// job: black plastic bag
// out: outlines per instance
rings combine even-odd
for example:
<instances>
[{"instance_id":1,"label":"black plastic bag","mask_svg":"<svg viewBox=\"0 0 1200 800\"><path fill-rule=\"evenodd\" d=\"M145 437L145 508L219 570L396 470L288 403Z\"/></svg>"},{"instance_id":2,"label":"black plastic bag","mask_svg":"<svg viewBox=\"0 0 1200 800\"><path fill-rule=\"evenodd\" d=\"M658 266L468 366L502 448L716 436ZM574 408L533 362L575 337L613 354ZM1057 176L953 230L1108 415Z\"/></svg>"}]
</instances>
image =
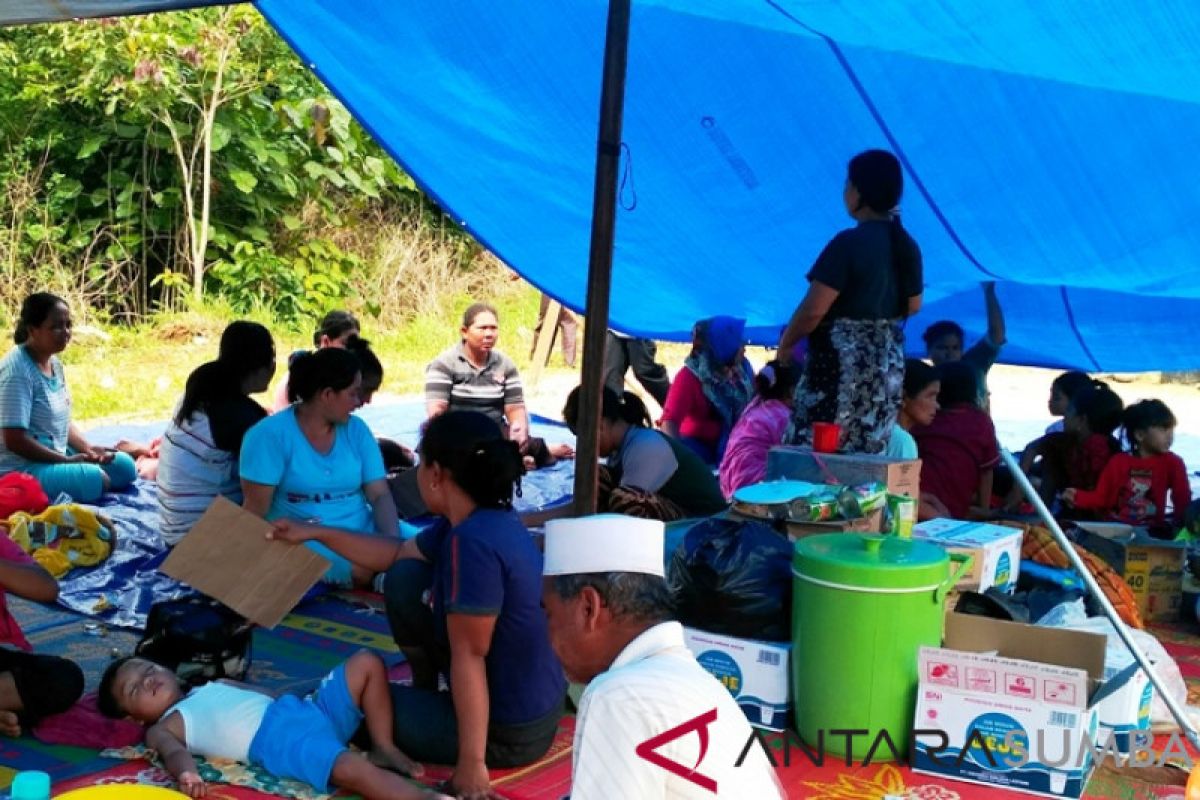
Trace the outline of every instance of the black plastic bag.
<instances>
[{"instance_id":1,"label":"black plastic bag","mask_svg":"<svg viewBox=\"0 0 1200 800\"><path fill-rule=\"evenodd\" d=\"M788 539L763 522L713 518L699 523L689 530L673 555L668 572L668 580L681 622L708 632L769 641L787 641L791 640L792 564L793 547Z\"/></svg>"},{"instance_id":2,"label":"black plastic bag","mask_svg":"<svg viewBox=\"0 0 1200 800\"><path fill-rule=\"evenodd\" d=\"M252 635L254 625L224 605L208 597L198 596L156 603L150 610L145 633L135 650L136 654L175 671L185 685L193 686L220 678L243 679L248 671L252 660Z\"/></svg>"}]
</instances>

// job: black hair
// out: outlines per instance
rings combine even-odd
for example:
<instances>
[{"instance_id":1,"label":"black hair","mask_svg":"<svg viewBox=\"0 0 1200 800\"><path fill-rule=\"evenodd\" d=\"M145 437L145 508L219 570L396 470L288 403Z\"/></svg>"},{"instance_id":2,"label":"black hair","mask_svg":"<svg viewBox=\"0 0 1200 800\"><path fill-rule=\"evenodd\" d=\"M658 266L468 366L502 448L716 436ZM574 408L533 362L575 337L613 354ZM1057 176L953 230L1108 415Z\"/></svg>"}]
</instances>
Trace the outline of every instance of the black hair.
<instances>
[{"instance_id":1,"label":"black hair","mask_svg":"<svg viewBox=\"0 0 1200 800\"><path fill-rule=\"evenodd\" d=\"M611 422L622 421L636 427L651 427L650 415L643 402L636 394L626 391L619 395L607 386L603 388L601 410L601 417ZM564 421L573 433L577 431L581 388L577 386L569 394L562 412Z\"/></svg>"},{"instance_id":2,"label":"black hair","mask_svg":"<svg viewBox=\"0 0 1200 800\"><path fill-rule=\"evenodd\" d=\"M790 362L785 364L777 360L772 360L766 364L760 372L756 375L754 380L756 392L762 398L768 400L789 400L794 393L800 374L796 366Z\"/></svg>"},{"instance_id":3,"label":"black hair","mask_svg":"<svg viewBox=\"0 0 1200 800\"><path fill-rule=\"evenodd\" d=\"M1069 413L1084 417L1092 434L1111 435L1121 422L1124 407L1122 399L1104 383L1090 378L1085 386L1075 388L1069 403Z\"/></svg>"},{"instance_id":4,"label":"black hair","mask_svg":"<svg viewBox=\"0 0 1200 800\"><path fill-rule=\"evenodd\" d=\"M364 383L377 386L382 384L384 372L382 364L377 356L371 348L369 340L356 336L352 336L346 342L345 348L356 356L360 363L360 369Z\"/></svg>"},{"instance_id":5,"label":"black hair","mask_svg":"<svg viewBox=\"0 0 1200 800\"><path fill-rule=\"evenodd\" d=\"M27 296L22 303L14 334L14 342L19 345L28 340L28 328L42 325L54 309L60 305L67 308L67 303L60 296L47 292L39 292Z\"/></svg>"},{"instance_id":6,"label":"black hair","mask_svg":"<svg viewBox=\"0 0 1200 800\"><path fill-rule=\"evenodd\" d=\"M342 310L335 310L327 313L320 322L313 336L313 345L319 348L322 337L327 337L332 340L337 339L352 331L359 331L361 327L359 321L352 313Z\"/></svg>"},{"instance_id":7,"label":"black hair","mask_svg":"<svg viewBox=\"0 0 1200 800\"><path fill-rule=\"evenodd\" d=\"M919 359L906 359L903 388L903 396L910 399L915 398L928 386L940 380L937 368Z\"/></svg>"},{"instance_id":8,"label":"black hair","mask_svg":"<svg viewBox=\"0 0 1200 800\"><path fill-rule=\"evenodd\" d=\"M1073 399L1079 391L1093 387L1094 381L1088 374L1077 370L1070 370L1059 374L1052 382L1052 391L1056 390L1065 396L1069 401ZM1107 388L1102 382L1101 385Z\"/></svg>"},{"instance_id":9,"label":"black hair","mask_svg":"<svg viewBox=\"0 0 1200 800\"><path fill-rule=\"evenodd\" d=\"M342 348L331 347L299 355L292 361L288 385L288 402L305 401L310 400L326 388L336 391L341 391L351 386L361 371L359 359L355 354Z\"/></svg>"},{"instance_id":10,"label":"black hair","mask_svg":"<svg viewBox=\"0 0 1200 800\"><path fill-rule=\"evenodd\" d=\"M1123 419L1126 440L1131 449L1137 449L1135 433L1153 427L1173 428L1177 423L1176 418L1166 404L1156 399L1138 401L1125 409Z\"/></svg>"},{"instance_id":11,"label":"black hair","mask_svg":"<svg viewBox=\"0 0 1200 800\"><path fill-rule=\"evenodd\" d=\"M128 715L121 707L114 694L114 686L119 670L128 663L139 657L135 656L126 656L111 661L103 673L98 687L97 706L100 713L105 717L112 719L120 719Z\"/></svg>"},{"instance_id":12,"label":"black hair","mask_svg":"<svg viewBox=\"0 0 1200 800\"><path fill-rule=\"evenodd\" d=\"M378 437L377 442L380 449L386 472L390 475L410 469L416 465L403 446L390 438Z\"/></svg>"},{"instance_id":13,"label":"black hair","mask_svg":"<svg viewBox=\"0 0 1200 800\"><path fill-rule=\"evenodd\" d=\"M266 327L254 322L239 320L231 323L224 329L220 342L218 358L194 369L187 379L183 398L175 417L176 424L182 425L198 411L209 409L216 401L234 398L242 395L242 385L247 376L274 363L275 353L273 338Z\"/></svg>"},{"instance_id":14,"label":"black hair","mask_svg":"<svg viewBox=\"0 0 1200 800\"><path fill-rule=\"evenodd\" d=\"M555 593L563 600L570 600L578 596L584 588L589 586L595 589L614 618L655 624L670 619L674 613L675 605L667 582L663 577L644 573L611 572L564 575L555 576L553 582Z\"/></svg>"},{"instance_id":15,"label":"black hair","mask_svg":"<svg viewBox=\"0 0 1200 800\"><path fill-rule=\"evenodd\" d=\"M972 365L959 361L940 364L936 369L937 378L941 384L938 399L939 405L944 408L964 404L978 405L979 386L977 373Z\"/></svg>"},{"instance_id":16,"label":"black hair","mask_svg":"<svg viewBox=\"0 0 1200 800\"><path fill-rule=\"evenodd\" d=\"M431 420L422 438L419 448L421 463L438 464L450 472L454 481L480 508L511 509L514 494L520 496L520 480L526 472L518 444L507 439L495 421L480 412L459 410L446 412Z\"/></svg>"},{"instance_id":17,"label":"black hair","mask_svg":"<svg viewBox=\"0 0 1200 800\"><path fill-rule=\"evenodd\" d=\"M950 320L940 320L928 326L922 335L922 338L927 348L931 348L938 341L948 335L953 335L957 337L961 345L964 341L964 332L960 325Z\"/></svg>"},{"instance_id":18,"label":"black hair","mask_svg":"<svg viewBox=\"0 0 1200 800\"><path fill-rule=\"evenodd\" d=\"M470 305L465 311L462 317L462 327L470 327L478 316L483 313L490 313L498 319L499 315L495 307L489 304L480 302Z\"/></svg>"},{"instance_id":19,"label":"black hair","mask_svg":"<svg viewBox=\"0 0 1200 800\"><path fill-rule=\"evenodd\" d=\"M911 248L904 246L904 231L898 208L903 191L903 169L895 155L885 150L871 149L860 153L853 157L848 164L847 177L859 195L859 205L855 212L864 206L878 213L890 215L889 234L892 264L897 288L897 310L900 317L908 317L908 300L903 291L905 283L902 277L911 274L915 268L912 258Z\"/></svg>"}]
</instances>

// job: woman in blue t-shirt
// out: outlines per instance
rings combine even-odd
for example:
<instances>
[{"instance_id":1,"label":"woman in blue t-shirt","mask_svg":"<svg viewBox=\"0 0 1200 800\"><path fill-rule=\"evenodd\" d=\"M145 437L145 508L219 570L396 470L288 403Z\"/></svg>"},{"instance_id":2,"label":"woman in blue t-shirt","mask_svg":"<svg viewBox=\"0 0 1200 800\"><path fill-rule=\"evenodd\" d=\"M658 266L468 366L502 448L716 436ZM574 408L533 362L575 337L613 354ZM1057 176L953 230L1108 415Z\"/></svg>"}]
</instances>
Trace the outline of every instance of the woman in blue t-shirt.
<instances>
[{"instance_id":1,"label":"woman in blue t-shirt","mask_svg":"<svg viewBox=\"0 0 1200 800\"><path fill-rule=\"evenodd\" d=\"M71 420L71 398L59 356L71 340L72 322L67 302L53 294L41 292L27 296L22 305L14 336L16 346L0 362L0 474L23 471L36 477L52 502L61 493L67 493L77 502L96 502L106 491L126 489L136 478L136 466L129 455L90 444Z\"/></svg>"},{"instance_id":2,"label":"woman in blue t-shirt","mask_svg":"<svg viewBox=\"0 0 1200 800\"><path fill-rule=\"evenodd\" d=\"M455 765L449 793L468 797L489 796L488 767L513 767L533 762L549 750L563 709L566 685L561 667L550 646L545 616L541 609L542 555L512 508L512 497L524 470L517 443L505 440L498 426L481 412L450 410L432 420L421 442L418 475L421 496L431 511L445 517L447 522L402 543L279 519L269 536L291 542L319 542L367 570L388 572L384 588L392 634L413 667L413 686L392 685L396 745L417 760ZM439 691L439 674L446 678L450 691Z\"/></svg>"},{"instance_id":3,"label":"woman in blue t-shirt","mask_svg":"<svg viewBox=\"0 0 1200 800\"><path fill-rule=\"evenodd\" d=\"M293 517L348 531L374 533L399 540L399 524L379 447L367 424L351 413L361 406L362 375L359 358L345 349L327 348L299 356L292 364L288 391L293 403L285 410L261 420L246 433L239 458L245 508L270 520ZM375 573L354 565L315 542L308 545L332 562L324 580L337 585L370 585Z\"/></svg>"}]
</instances>

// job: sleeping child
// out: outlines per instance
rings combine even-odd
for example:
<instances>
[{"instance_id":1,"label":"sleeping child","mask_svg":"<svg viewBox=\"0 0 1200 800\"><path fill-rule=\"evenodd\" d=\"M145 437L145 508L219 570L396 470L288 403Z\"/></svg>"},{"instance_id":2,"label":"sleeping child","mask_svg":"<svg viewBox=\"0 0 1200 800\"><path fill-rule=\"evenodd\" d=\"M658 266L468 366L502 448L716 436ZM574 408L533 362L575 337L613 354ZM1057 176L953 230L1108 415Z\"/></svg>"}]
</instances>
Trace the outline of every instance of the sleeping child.
<instances>
[{"instance_id":1,"label":"sleeping child","mask_svg":"<svg viewBox=\"0 0 1200 800\"><path fill-rule=\"evenodd\" d=\"M191 753L257 764L274 775L305 781L324 793L334 786L357 792L368 800L421 800L447 797L411 784L396 772L419 775L423 769L395 747L392 731L392 706L384 664L378 656L363 649L333 670L309 698L286 695L274 698L248 686L228 681L214 681L185 694L174 671L138 657L114 660L101 679L98 702L101 712L110 717L126 716L149 725L145 744L156 751L188 797L204 797L207 789ZM351 752L346 745L364 719L374 748L367 758Z\"/></svg>"}]
</instances>

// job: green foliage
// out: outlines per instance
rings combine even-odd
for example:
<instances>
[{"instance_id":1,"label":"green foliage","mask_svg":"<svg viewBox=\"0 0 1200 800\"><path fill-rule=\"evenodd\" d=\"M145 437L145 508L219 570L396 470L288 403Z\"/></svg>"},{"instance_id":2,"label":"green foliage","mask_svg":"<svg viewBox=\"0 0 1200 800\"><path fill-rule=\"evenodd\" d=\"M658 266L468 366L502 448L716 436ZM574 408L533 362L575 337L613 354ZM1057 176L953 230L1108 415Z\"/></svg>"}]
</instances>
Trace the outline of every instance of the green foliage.
<instances>
[{"instance_id":1,"label":"green foliage","mask_svg":"<svg viewBox=\"0 0 1200 800\"><path fill-rule=\"evenodd\" d=\"M251 7L224 8L0 30L0 268L0 289L9 308L32 288L47 286L68 292L109 314L142 317L157 307L177 307L190 288L225 293L235 308L265 307L290 323L320 313L351 295L351 273L362 272L361 258L332 242L331 232L375 208L413 207L420 199L414 186Z\"/></svg>"}]
</instances>

